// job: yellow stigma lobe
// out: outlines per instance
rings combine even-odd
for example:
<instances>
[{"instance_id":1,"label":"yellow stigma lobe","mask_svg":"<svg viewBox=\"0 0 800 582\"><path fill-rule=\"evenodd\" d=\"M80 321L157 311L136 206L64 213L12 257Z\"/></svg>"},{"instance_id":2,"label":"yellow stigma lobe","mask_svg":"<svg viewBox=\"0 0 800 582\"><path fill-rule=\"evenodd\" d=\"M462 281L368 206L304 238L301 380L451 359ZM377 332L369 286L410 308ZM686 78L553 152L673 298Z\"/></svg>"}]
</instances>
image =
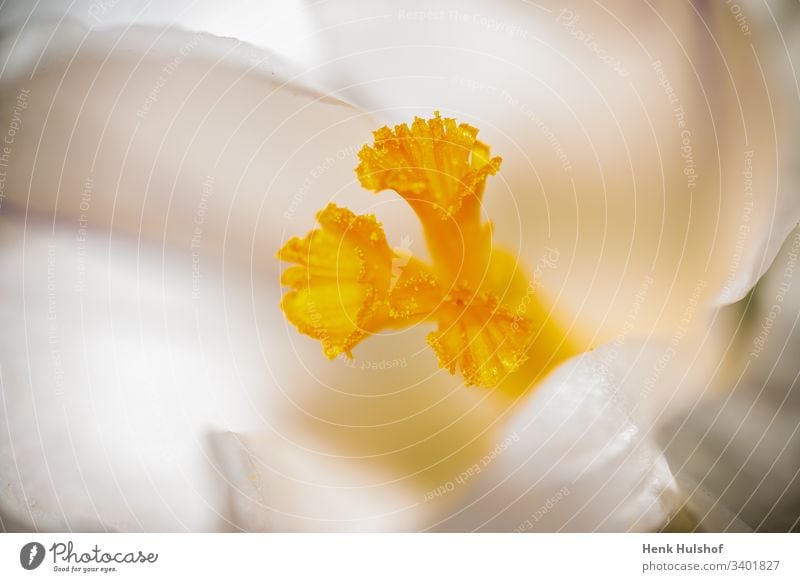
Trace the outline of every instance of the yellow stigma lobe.
<instances>
[{"instance_id":1,"label":"yellow stigma lobe","mask_svg":"<svg viewBox=\"0 0 800 582\"><path fill-rule=\"evenodd\" d=\"M457 125L454 119L442 118L437 111L434 118L427 120L417 117L410 127L406 124L396 125L394 130L384 127L374 132L375 140L373 146L365 145L359 153L360 164L355 171L363 187L374 192L393 190L405 198L414 209L424 214L434 211L445 220L457 214L467 200L480 201L487 177L496 173L500 167L501 157L489 158L489 147L477 140L478 129L464 123Z\"/></svg>"},{"instance_id":2,"label":"yellow stigma lobe","mask_svg":"<svg viewBox=\"0 0 800 582\"><path fill-rule=\"evenodd\" d=\"M468 385L495 386L528 359L526 353L530 344L530 322L523 317L515 316L507 307L500 305L493 295L487 294L472 298L466 290L459 290L447 297L445 304L439 311L439 330L428 335L428 343L436 351L441 367L448 369L452 375L458 366Z\"/></svg>"},{"instance_id":3,"label":"yellow stigma lobe","mask_svg":"<svg viewBox=\"0 0 800 582\"><path fill-rule=\"evenodd\" d=\"M321 341L325 355L332 359L342 352L350 356L351 349L368 334L371 320L383 309L389 293L392 254L380 225L372 215L357 216L349 210L331 204L316 215L321 228L311 231L302 239L296 237L288 241L278 253L278 259L297 264L285 270L282 276L282 284L292 289L283 296L281 306L288 319L303 333Z\"/></svg>"}]
</instances>

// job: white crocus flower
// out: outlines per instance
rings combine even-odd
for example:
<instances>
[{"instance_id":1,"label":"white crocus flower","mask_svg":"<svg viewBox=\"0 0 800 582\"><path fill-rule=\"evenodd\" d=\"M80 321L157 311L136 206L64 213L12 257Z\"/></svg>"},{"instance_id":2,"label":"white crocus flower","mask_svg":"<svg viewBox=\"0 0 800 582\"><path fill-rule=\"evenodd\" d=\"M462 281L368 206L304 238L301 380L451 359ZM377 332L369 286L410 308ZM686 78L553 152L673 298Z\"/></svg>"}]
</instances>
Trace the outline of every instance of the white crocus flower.
<instances>
[{"instance_id":1,"label":"white crocus flower","mask_svg":"<svg viewBox=\"0 0 800 582\"><path fill-rule=\"evenodd\" d=\"M682 500L654 436L669 410L693 401L714 369L717 346L705 327L714 323L713 305L741 298L763 273L799 214L785 183L786 139L780 85L725 21L705 30L683 12L635 17L638 33L617 34L636 9L626 5L607 13L557 14L510 3L493 12L492 26L463 12L437 20L407 12L378 14L356 29L345 5L328 6L341 20L319 24L318 54L300 53L294 66L239 41L172 29L135 27L92 32L69 22L12 36L3 84L3 132L13 129L2 201L3 336L2 401L7 430L0 437L0 516L14 528L154 530L540 529L589 530L653 529L662 525ZM537 385L508 397L445 374L424 342L425 326L371 338L358 346L351 364L323 359L319 344L297 334L277 308L281 291L274 253L287 239L312 228L314 212L329 202L378 215L391 242L423 254L420 227L395 195L367 195L355 180L356 153L385 118L430 115L435 108L474 124L505 162L484 198L498 242L518 256L561 321L595 351L570 359ZM686 38L702 43L702 60L679 50ZM336 95L375 109L370 115L345 104ZM316 94L302 86L326 87L334 96ZM752 183L747 187L741 173L749 163Z\"/></svg>"}]
</instances>

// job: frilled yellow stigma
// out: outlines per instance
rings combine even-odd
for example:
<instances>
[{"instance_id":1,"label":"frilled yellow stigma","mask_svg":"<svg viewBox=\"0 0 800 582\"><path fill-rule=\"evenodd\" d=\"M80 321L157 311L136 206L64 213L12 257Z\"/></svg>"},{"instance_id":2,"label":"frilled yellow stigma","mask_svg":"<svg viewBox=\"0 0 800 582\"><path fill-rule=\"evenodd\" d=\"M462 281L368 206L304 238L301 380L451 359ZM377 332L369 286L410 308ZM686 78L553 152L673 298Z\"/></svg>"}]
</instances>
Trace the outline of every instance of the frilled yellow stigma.
<instances>
[{"instance_id":1,"label":"frilled yellow stigma","mask_svg":"<svg viewBox=\"0 0 800 582\"><path fill-rule=\"evenodd\" d=\"M444 219L453 218L466 203L477 210L487 177L499 171L501 157L490 158L489 146L477 140L478 129L464 123L457 125L455 119L441 118L437 111L434 118L427 120L416 118L410 128L405 124L398 125L393 130L387 127L376 130L374 146L364 146L359 154L361 162L356 171L362 186L370 191L395 190L419 213L437 212Z\"/></svg>"},{"instance_id":2,"label":"frilled yellow stigma","mask_svg":"<svg viewBox=\"0 0 800 582\"><path fill-rule=\"evenodd\" d=\"M303 333L321 341L325 354L332 359L342 352L350 356L352 348L368 334L372 320L384 309L388 298L392 255L382 228L373 216L356 216L350 211L331 204L316 215L321 228L310 232L303 238L293 238L278 252L278 259L297 264L285 270L282 276L282 284L292 289L282 298L281 306L290 321Z\"/></svg>"},{"instance_id":3,"label":"frilled yellow stigma","mask_svg":"<svg viewBox=\"0 0 800 582\"><path fill-rule=\"evenodd\" d=\"M321 228L313 230L303 238L292 238L278 252L278 259L295 264L282 272L281 283L291 289L282 299L281 306L288 319L303 333L321 341L325 355L331 359L343 353L350 357L352 348L370 333L427 317L438 305L430 300L438 295L436 279L420 261L410 258L396 281L392 281L393 275L392 260L396 256L389 246L382 228L373 215L356 215L349 210L330 204L316 215Z\"/></svg>"},{"instance_id":4,"label":"frilled yellow stigma","mask_svg":"<svg viewBox=\"0 0 800 582\"><path fill-rule=\"evenodd\" d=\"M477 140L478 129L437 114L431 119L415 118L414 123L376 130L374 144L362 147L356 173L363 187L372 191L394 190L406 200L421 221L432 260L430 265L411 255L403 257L403 267L397 268L398 254L390 248L381 225L373 215L358 215L332 204L317 214L320 227L301 238L292 238L278 253L278 259L295 264L284 271L281 282L290 289L281 301L282 310L300 332L321 341L324 353L331 359L342 353L351 358L351 350L366 337L383 329L400 328L421 322L435 323L437 327L427 338L442 367L453 373L460 371L467 385L497 386L528 361L533 377L572 354L561 330L532 296L532 289L513 256L492 245L492 225L481 218L481 201L488 176L498 173L502 158L490 156L490 147Z\"/></svg>"},{"instance_id":5,"label":"frilled yellow stigma","mask_svg":"<svg viewBox=\"0 0 800 582\"><path fill-rule=\"evenodd\" d=\"M501 305L493 295L485 294L475 297L467 290L457 290L447 297L438 313L439 329L428 336L428 343L436 352L441 366L454 374L459 367L468 385L494 386L503 380L504 376L518 368L527 358L527 351L531 341L530 322L523 317L516 316L505 306Z\"/></svg>"}]
</instances>

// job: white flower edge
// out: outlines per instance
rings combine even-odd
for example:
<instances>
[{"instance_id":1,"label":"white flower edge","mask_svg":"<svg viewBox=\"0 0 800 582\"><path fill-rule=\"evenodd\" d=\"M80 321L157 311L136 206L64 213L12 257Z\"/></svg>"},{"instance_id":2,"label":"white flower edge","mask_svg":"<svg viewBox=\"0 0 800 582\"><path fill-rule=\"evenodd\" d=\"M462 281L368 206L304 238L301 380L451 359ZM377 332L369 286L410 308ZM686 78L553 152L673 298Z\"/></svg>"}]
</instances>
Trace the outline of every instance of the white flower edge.
<instances>
[{"instance_id":1,"label":"white flower edge","mask_svg":"<svg viewBox=\"0 0 800 582\"><path fill-rule=\"evenodd\" d=\"M81 197L90 183L93 193L90 221L95 225L136 235L140 240L184 246L192 238L203 189L213 188L203 224L207 252L229 251L229 259L248 263L255 249L273 253L290 233L283 234L284 228L295 223L305 229L314 211L333 198L349 205L348 189L353 187L356 146L369 139L376 122L341 101L305 88L301 74L278 57L237 40L175 29L134 26L93 32L67 21L54 30L49 23L30 23L10 45L4 59L10 72L2 78L2 122L25 126L15 134L3 204L51 216L71 220L81 217ZM324 167L325 180L319 180L319 167ZM278 267L272 260L264 268Z\"/></svg>"}]
</instances>

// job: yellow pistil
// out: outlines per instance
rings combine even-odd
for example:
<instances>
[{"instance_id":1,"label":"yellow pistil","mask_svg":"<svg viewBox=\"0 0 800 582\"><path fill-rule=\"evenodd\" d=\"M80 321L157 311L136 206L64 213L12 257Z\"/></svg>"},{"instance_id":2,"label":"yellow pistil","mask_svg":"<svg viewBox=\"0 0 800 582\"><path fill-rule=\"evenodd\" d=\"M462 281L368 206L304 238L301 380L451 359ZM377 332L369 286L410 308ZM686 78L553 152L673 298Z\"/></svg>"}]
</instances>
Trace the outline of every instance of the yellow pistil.
<instances>
[{"instance_id":1,"label":"yellow pistil","mask_svg":"<svg viewBox=\"0 0 800 582\"><path fill-rule=\"evenodd\" d=\"M376 130L374 146L364 146L359 153L361 163L355 170L362 186L374 192L393 189L406 200L420 219L439 279L445 285L460 283L472 286L479 284L485 273L491 250L491 226L481 222L481 201L487 177L496 174L502 162L500 157L491 158L489 146L477 140L478 129L464 123L458 125L454 119L442 118L437 111L433 119L425 120L416 117L410 128L407 124L396 125L394 130L387 127Z\"/></svg>"},{"instance_id":2,"label":"yellow pistil","mask_svg":"<svg viewBox=\"0 0 800 582\"><path fill-rule=\"evenodd\" d=\"M428 335L428 342L437 354L441 366L454 374L459 369L467 385L497 386L524 364L532 380L573 352L565 335L536 297L513 256L493 246L491 225L481 220L481 202L487 177L498 172L502 158L490 156L489 146L477 140L478 129L437 114L431 119L416 118L412 124L376 130L374 145L362 148L356 173L363 187L373 191L394 190L406 200L420 219L433 262L429 265L415 257L405 257L399 273L391 264L398 256L390 249L382 227L372 215L360 216L331 204L317 215L321 228L310 231L303 239L293 238L278 252L279 259L296 264L285 271L281 282L290 288L280 306L299 331L322 342L324 353L331 359L342 353L350 357L352 348L369 335L388 328L401 328L423 320L437 323L437 330Z\"/></svg>"},{"instance_id":3,"label":"yellow pistil","mask_svg":"<svg viewBox=\"0 0 800 582\"><path fill-rule=\"evenodd\" d=\"M350 357L352 348L367 335L372 320L385 308L389 292L391 262L393 254L387 243L384 232L374 216L356 216L350 211L331 204L316 215L322 228L308 233L303 239L293 237L277 254L281 260L298 264L285 270L281 282L292 289L283 298L281 307L291 322L303 333L321 341L325 355L332 359L342 352Z\"/></svg>"}]
</instances>

